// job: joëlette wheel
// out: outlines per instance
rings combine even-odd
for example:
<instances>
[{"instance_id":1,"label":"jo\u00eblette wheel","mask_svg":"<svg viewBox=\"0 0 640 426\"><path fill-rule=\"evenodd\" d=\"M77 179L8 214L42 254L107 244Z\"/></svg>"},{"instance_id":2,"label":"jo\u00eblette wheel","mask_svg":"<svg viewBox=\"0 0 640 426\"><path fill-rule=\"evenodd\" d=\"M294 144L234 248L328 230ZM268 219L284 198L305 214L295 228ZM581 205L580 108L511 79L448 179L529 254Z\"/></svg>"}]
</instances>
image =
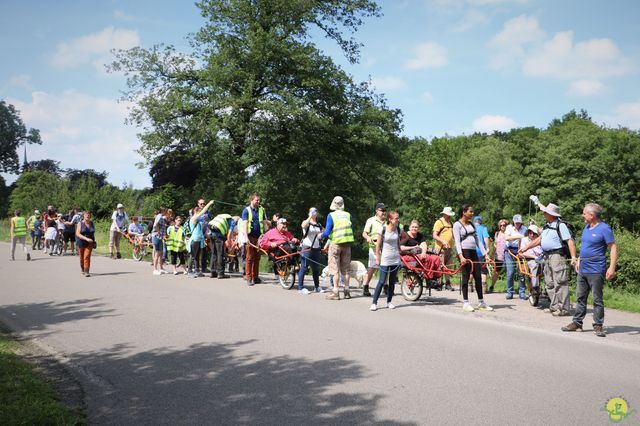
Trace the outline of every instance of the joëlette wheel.
<instances>
[{"instance_id":1,"label":"jo\u00eblette wheel","mask_svg":"<svg viewBox=\"0 0 640 426\"><path fill-rule=\"evenodd\" d=\"M414 301L418 300L421 296L423 291L422 279L416 274L412 272L405 272L401 285L402 294L405 299L409 301Z\"/></svg>"}]
</instances>

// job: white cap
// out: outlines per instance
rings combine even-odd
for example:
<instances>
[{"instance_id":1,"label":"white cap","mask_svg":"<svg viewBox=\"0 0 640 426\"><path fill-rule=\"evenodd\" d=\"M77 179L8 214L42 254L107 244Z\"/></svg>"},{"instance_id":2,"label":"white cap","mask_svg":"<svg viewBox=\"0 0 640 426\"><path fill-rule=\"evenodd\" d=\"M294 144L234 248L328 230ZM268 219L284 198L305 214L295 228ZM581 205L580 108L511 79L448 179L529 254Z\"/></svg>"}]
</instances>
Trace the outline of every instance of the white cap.
<instances>
[{"instance_id":1,"label":"white cap","mask_svg":"<svg viewBox=\"0 0 640 426\"><path fill-rule=\"evenodd\" d=\"M117 205L117 209L124 208L124 205L120 203Z\"/></svg>"}]
</instances>

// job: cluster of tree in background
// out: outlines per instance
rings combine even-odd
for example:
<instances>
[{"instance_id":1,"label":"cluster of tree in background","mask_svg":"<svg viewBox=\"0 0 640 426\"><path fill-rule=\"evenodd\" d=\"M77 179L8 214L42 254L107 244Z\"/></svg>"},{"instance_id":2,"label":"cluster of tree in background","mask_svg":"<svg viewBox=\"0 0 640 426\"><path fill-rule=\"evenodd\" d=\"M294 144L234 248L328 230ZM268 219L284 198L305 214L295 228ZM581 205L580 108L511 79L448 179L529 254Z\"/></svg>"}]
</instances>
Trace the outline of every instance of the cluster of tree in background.
<instances>
[{"instance_id":1,"label":"cluster of tree in background","mask_svg":"<svg viewBox=\"0 0 640 426\"><path fill-rule=\"evenodd\" d=\"M381 8L372 0L258 0L203 0L197 4L206 22L191 38L192 52L179 52L172 46L160 45L145 49L140 47L118 52L110 69L128 76L128 90L124 98L136 103L129 121L142 129L140 150L149 164L153 185L151 189L118 188L106 182L106 173L89 170L60 170L49 161L28 165L10 190L10 208L20 207L25 211L51 203L65 210L73 205L89 209L99 217L109 216L119 201L133 214L149 215L162 204L184 215L199 196L245 206L249 192L259 191L270 214L278 210L295 222L305 217L309 206L317 206L326 215L332 196L342 195L359 229L380 200L403 214L403 223L415 218L429 229L443 207L471 203L492 229L499 218L530 214L529 194L537 194L542 201L559 204L565 218L580 227L580 212L586 202L598 202L605 207L605 219L619 229L636 232L640 215L640 135L636 130L606 128L593 122L585 111L572 111L541 129L531 127L502 132L427 139L402 137L402 113L392 107L366 82L357 82L316 47L310 33L334 39L349 61L358 62L359 43L344 34L353 34L366 18L378 16ZM7 149L14 152L21 143L39 143L38 135L23 128L18 142ZM218 205L216 212L240 213L240 207Z\"/></svg>"}]
</instances>

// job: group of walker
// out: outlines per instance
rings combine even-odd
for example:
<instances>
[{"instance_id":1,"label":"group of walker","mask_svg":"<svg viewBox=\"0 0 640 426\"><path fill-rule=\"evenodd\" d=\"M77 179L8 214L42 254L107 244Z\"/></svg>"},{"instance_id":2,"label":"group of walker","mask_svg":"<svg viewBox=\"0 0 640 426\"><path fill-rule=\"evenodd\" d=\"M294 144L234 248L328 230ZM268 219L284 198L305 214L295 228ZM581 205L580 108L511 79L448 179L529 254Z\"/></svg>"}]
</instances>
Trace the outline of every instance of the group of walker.
<instances>
[{"instance_id":1,"label":"group of walker","mask_svg":"<svg viewBox=\"0 0 640 426\"><path fill-rule=\"evenodd\" d=\"M573 320L563 331L581 331L589 292L594 294L594 333L603 337L604 309L602 290L605 280L614 279L617 262L617 247L611 228L599 218L603 208L593 203L585 205L582 215L586 224L583 231L580 258L576 254L576 246L569 228L562 220L559 207L554 204L542 205L536 196L530 196L544 215L546 223L541 231L535 224L524 228L521 215L514 215L512 225L501 219L494 241L497 268L487 267L495 262L489 255L489 234L470 204L462 204L457 221L452 223L453 209L445 207L433 227L434 249L439 258L440 268L450 266L454 249L460 264L463 311L494 311L484 300L484 293L492 292L499 270L505 265L507 273L507 300L514 297L514 281L519 257L525 258L530 274L529 294L540 293L539 275L543 275L550 305L545 311L559 318L570 314L569 285L570 264L578 273L577 288L577 306ZM237 256L243 258L243 275L248 286L260 283L259 268L261 253L283 250L285 244L293 244L301 260L298 276L298 291L302 294L311 294L304 286L304 275L311 269L315 293L325 293L319 283L320 254L325 240L332 288L325 297L329 300L340 300L340 284L344 285L343 294L345 299L351 299L350 286L351 247L355 241L355 231L351 214L346 211L343 197L337 196L332 200L325 228L319 223L317 207L310 208L308 217L302 222L303 240L299 240L289 232L287 218L275 217L273 222L268 220L259 194L253 193L239 217L223 213L212 218L207 212L214 200L206 204L201 199L192 211L185 227L181 219L161 208L153 220L152 233L154 275L164 274L163 263L168 253L177 275L176 263L179 259L186 274L184 251L190 251L189 274L194 277L202 276L207 264L201 253L208 238L211 242L211 277L226 278L225 265L227 250L238 248ZM388 211L383 203L377 203L375 216L367 220L362 236L369 245L369 260L363 294L372 297L370 311L376 311L381 293L386 284L386 307L394 310L393 298L403 255L428 256L433 254L419 228L418 220L412 220L406 232L401 229L399 212ZM76 223L74 235L81 254L82 273L89 277L90 254L95 245L94 236L95 228L88 212L83 212L83 219ZM11 221L12 261L17 244L22 244L28 261L30 257L25 242L28 227L27 222L18 209ZM113 257L120 257L118 234L129 219L120 203L113 215L110 236L110 252ZM478 303L474 306L469 301L469 281L473 276ZM376 268L380 275L372 296L369 285ZM519 298L527 299L523 273L520 277ZM453 290L449 274L443 274L443 288ZM142 232L134 219L130 230L135 236ZM610 248L610 266L606 266L606 252ZM491 286L487 282L487 275L491 275Z\"/></svg>"}]
</instances>

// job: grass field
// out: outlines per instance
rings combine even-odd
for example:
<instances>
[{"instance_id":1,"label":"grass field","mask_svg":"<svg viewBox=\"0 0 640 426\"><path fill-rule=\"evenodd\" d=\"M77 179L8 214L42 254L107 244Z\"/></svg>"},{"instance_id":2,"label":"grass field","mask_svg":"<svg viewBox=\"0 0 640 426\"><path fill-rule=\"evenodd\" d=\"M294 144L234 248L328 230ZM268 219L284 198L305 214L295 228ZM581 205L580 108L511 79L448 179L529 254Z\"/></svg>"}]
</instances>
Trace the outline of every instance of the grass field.
<instances>
[{"instance_id":1,"label":"grass field","mask_svg":"<svg viewBox=\"0 0 640 426\"><path fill-rule=\"evenodd\" d=\"M609 308L618 309L630 312L640 312L640 296L622 291L615 291L609 287L605 287L604 292L604 297L605 307ZM97 255L108 255L109 227L111 222L104 220L100 221L94 221L96 228L96 239L98 246L94 253ZM0 220L0 241L9 241L9 228L7 220ZM132 259L132 247L122 238L121 245L121 252L123 257ZM506 282L503 274L496 284L495 292L506 292ZM270 263L263 258L260 268L262 272L266 272L271 271ZM571 299L575 302L575 274L574 276L574 282L571 288ZM151 257L149 254L143 261L151 261ZM592 303L591 296L588 303Z\"/></svg>"},{"instance_id":2,"label":"grass field","mask_svg":"<svg viewBox=\"0 0 640 426\"><path fill-rule=\"evenodd\" d=\"M85 424L83 417L67 409L58 399L51 385L37 373L32 365L22 360L18 354L19 344L12 339L8 333L0 329L0 424L7 425L68 425Z\"/></svg>"}]
</instances>

